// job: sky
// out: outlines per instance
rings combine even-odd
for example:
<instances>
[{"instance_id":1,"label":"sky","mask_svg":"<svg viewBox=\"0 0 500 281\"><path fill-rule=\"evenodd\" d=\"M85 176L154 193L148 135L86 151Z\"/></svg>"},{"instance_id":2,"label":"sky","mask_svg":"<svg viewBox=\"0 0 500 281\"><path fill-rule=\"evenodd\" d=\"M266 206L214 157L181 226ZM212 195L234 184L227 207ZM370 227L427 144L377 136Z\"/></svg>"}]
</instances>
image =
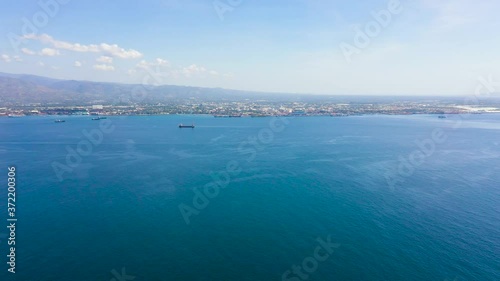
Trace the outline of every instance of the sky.
<instances>
[{"instance_id":1,"label":"sky","mask_svg":"<svg viewBox=\"0 0 500 281\"><path fill-rule=\"evenodd\" d=\"M492 77L500 82L500 17L496 16L500 8L500 0L387 0L331 1L321 0L159 0L128 1L124 0L90 1L78 0L11 1L0 10L0 72L32 74L62 79L83 80L156 85L167 84L270 92L351 95L465 95L474 93L479 77Z\"/></svg>"}]
</instances>

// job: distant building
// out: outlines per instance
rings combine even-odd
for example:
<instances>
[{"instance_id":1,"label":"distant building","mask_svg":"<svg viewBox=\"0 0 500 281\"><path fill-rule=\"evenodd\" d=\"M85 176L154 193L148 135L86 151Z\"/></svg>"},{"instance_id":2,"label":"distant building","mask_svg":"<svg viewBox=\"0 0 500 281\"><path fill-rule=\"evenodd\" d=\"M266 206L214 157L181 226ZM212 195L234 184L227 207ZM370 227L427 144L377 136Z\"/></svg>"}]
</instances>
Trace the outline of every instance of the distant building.
<instances>
[{"instance_id":1,"label":"distant building","mask_svg":"<svg viewBox=\"0 0 500 281\"><path fill-rule=\"evenodd\" d=\"M92 109L95 110L102 110L103 109L103 105L92 105Z\"/></svg>"},{"instance_id":2,"label":"distant building","mask_svg":"<svg viewBox=\"0 0 500 281\"><path fill-rule=\"evenodd\" d=\"M294 116L302 116L306 115L306 112L303 110L293 110L291 114Z\"/></svg>"}]
</instances>

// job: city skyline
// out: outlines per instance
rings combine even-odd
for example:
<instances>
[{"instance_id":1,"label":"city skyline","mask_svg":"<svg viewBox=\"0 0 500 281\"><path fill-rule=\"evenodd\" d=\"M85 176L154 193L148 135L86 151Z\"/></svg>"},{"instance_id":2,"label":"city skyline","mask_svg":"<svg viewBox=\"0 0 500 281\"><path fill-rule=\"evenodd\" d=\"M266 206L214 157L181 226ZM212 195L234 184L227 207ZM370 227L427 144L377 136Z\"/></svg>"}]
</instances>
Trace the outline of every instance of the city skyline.
<instances>
[{"instance_id":1,"label":"city skyline","mask_svg":"<svg viewBox=\"0 0 500 281\"><path fill-rule=\"evenodd\" d=\"M473 93L479 76L500 77L499 58L494 48L500 41L492 35L500 24L500 20L494 18L494 12L500 5L494 1L443 1L436 3L427 0L411 1L358 1L354 3L343 3L339 1L274 1L270 3L243 1L149 1L145 3L110 1L100 3L99 10L91 3L63 0L43 0L39 2L21 1L10 4L9 9L0 12L0 33L4 35L0 43L0 72L23 73L65 79L160 85L181 85L201 87L220 87L229 89L270 92L348 95L467 95Z\"/></svg>"}]
</instances>

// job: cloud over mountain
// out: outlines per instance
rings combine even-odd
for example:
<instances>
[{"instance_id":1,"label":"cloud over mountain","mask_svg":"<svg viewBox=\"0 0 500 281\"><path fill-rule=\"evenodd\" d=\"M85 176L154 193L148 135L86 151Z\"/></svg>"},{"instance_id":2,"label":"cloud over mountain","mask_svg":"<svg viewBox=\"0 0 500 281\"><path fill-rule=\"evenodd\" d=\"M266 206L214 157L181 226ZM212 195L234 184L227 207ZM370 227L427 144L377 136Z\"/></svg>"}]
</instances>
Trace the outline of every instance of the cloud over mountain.
<instances>
[{"instance_id":1,"label":"cloud over mountain","mask_svg":"<svg viewBox=\"0 0 500 281\"><path fill-rule=\"evenodd\" d=\"M132 59L139 58L143 56L143 54L136 50L132 49L127 50L121 47L116 44L111 44L105 43L84 45L84 44L68 42L54 39L53 37L47 34L35 35L37 34L27 34L22 37L23 39L30 40L35 40L41 42L42 44L49 45L56 49L60 50L64 50L76 52L87 52L100 53L104 54L108 56L120 58L125 59Z\"/></svg>"}]
</instances>

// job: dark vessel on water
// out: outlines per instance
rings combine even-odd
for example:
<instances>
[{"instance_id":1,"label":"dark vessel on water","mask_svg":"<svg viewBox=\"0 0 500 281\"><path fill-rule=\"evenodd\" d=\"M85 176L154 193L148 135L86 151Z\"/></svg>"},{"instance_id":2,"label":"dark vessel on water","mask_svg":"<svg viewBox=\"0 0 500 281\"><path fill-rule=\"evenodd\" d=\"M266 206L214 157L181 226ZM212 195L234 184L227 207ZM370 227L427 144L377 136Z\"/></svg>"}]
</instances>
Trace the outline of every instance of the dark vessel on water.
<instances>
[{"instance_id":1,"label":"dark vessel on water","mask_svg":"<svg viewBox=\"0 0 500 281\"><path fill-rule=\"evenodd\" d=\"M195 128L194 124L190 125L187 125L179 124L179 126L177 127L182 128Z\"/></svg>"},{"instance_id":2,"label":"dark vessel on water","mask_svg":"<svg viewBox=\"0 0 500 281\"><path fill-rule=\"evenodd\" d=\"M59 119L54 121L56 123L62 123L66 121L64 120Z\"/></svg>"},{"instance_id":3,"label":"dark vessel on water","mask_svg":"<svg viewBox=\"0 0 500 281\"><path fill-rule=\"evenodd\" d=\"M240 118L243 116L241 115L214 115L215 118Z\"/></svg>"}]
</instances>

